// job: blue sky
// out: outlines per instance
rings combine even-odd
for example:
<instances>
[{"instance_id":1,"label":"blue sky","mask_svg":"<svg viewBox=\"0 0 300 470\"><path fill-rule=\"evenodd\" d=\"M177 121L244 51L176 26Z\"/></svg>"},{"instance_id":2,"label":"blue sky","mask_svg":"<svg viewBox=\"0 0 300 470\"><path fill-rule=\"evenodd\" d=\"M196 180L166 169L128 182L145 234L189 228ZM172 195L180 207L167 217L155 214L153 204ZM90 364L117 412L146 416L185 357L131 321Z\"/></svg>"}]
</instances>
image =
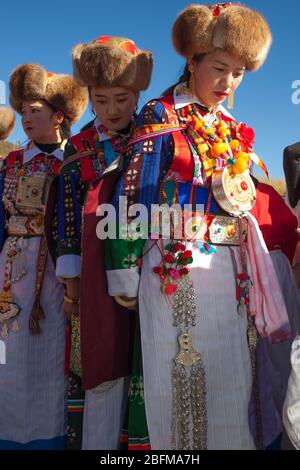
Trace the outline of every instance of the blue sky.
<instances>
[{"instance_id":1,"label":"blue sky","mask_svg":"<svg viewBox=\"0 0 300 470\"><path fill-rule=\"evenodd\" d=\"M39 1L11 2L7 1L1 5L1 23L0 34L1 48L0 79L7 84L10 73L17 65L27 62L38 62L49 71L71 73L71 51L73 46L80 42L87 42L101 35L118 35L132 38L139 47L152 50L155 61L152 83L148 90L141 95L140 106L151 98L156 97L168 86L176 81L182 70L185 61L173 50L171 39L171 28L176 16L189 2L182 0L153 0L149 2L134 0L115 0L78 2L67 0L44 2ZM256 151L266 163L272 176L278 178L282 176L282 153L285 146L300 140L300 105L293 104L291 97L297 90L292 90L292 82L299 80L299 101L300 99L300 30L299 26L300 10L300 0L249 0L242 3L263 13L270 25L273 35L273 46L266 62L257 73L247 73L235 97L235 108L233 113L237 120L243 121L256 130ZM16 129L8 140L25 142L25 136L18 118ZM72 128L74 133L92 117L89 109L79 123ZM206 5L212 2L202 1Z\"/></svg>"}]
</instances>

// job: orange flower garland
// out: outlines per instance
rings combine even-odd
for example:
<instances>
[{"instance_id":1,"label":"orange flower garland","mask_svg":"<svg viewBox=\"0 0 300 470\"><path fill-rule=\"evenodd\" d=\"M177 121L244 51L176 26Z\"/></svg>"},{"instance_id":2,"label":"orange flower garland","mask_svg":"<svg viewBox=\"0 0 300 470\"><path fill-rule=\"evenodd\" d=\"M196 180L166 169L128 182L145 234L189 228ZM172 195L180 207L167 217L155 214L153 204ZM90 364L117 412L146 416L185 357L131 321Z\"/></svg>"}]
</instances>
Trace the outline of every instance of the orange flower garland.
<instances>
[{"instance_id":1,"label":"orange flower garland","mask_svg":"<svg viewBox=\"0 0 300 470\"><path fill-rule=\"evenodd\" d=\"M205 154L210 158L214 160L221 158L224 160L225 165L229 165L233 175L245 172L251 163L251 154L253 153L252 144L254 141L254 131L242 124L231 123L231 127L223 120L218 121L212 125L208 126L204 118L193 115L191 119L193 124L193 128L199 136L197 139L197 151L201 154Z\"/></svg>"}]
</instances>

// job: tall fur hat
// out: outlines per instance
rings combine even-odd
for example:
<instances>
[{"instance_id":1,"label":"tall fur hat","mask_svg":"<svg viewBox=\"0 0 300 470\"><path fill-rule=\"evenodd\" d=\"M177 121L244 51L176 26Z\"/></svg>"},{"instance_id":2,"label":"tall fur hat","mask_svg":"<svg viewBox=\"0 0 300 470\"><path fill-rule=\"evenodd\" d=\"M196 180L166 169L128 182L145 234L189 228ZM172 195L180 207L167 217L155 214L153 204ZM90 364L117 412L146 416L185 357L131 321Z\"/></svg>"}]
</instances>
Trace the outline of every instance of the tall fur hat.
<instances>
[{"instance_id":1,"label":"tall fur hat","mask_svg":"<svg viewBox=\"0 0 300 470\"><path fill-rule=\"evenodd\" d=\"M124 87L136 92L147 89L151 78L153 63L152 53L148 51L142 51L137 48L134 42L129 39L125 38L106 36L102 36L87 44L80 44L74 47L72 55L73 61L73 74L78 83L82 85L100 87Z\"/></svg>"},{"instance_id":2,"label":"tall fur hat","mask_svg":"<svg viewBox=\"0 0 300 470\"><path fill-rule=\"evenodd\" d=\"M193 4L189 6L179 14L173 26L173 43L176 50L179 54L187 58L191 57L195 54L207 53L217 48L222 49L245 61L247 70L252 71L257 70L262 64L266 58L272 42L272 37L271 32L267 23L261 14L256 11L240 5L230 4L226 3L209 6L197 5Z\"/></svg>"},{"instance_id":3,"label":"tall fur hat","mask_svg":"<svg viewBox=\"0 0 300 470\"><path fill-rule=\"evenodd\" d=\"M14 128L15 120L15 115L13 111L11 109L2 107L4 108L0 108L0 140L3 140L7 138L13 129Z\"/></svg>"},{"instance_id":4,"label":"tall fur hat","mask_svg":"<svg viewBox=\"0 0 300 470\"><path fill-rule=\"evenodd\" d=\"M15 111L21 114L22 103L27 100L44 100L50 104L54 109L62 111L70 120L72 125L77 121L85 110L88 102L87 90L76 83L72 76L68 75L56 74L47 71L38 64L23 64L16 68L11 75L9 84L10 90L10 102Z\"/></svg>"}]
</instances>

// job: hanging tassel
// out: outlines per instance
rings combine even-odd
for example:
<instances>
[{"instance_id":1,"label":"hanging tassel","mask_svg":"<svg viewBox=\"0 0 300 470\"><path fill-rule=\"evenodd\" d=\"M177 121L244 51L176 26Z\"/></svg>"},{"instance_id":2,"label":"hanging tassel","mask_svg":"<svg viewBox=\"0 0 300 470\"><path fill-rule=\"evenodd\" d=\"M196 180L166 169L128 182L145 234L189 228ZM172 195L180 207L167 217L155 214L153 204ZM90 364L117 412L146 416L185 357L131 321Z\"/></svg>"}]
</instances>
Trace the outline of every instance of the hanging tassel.
<instances>
[{"instance_id":1,"label":"hanging tassel","mask_svg":"<svg viewBox=\"0 0 300 470\"><path fill-rule=\"evenodd\" d=\"M41 332L39 321L44 319L45 317L43 310L41 306L39 298L36 298L36 299L33 306L29 320L29 328L31 332L33 335L40 334Z\"/></svg>"},{"instance_id":2,"label":"hanging tassel","mask_svg":"<svg viewBox=\"0 0 300 470\"><path fill-rule=\"evenodd\" d=\"M37 269L35 283L35 299L29 320L29 329L33 335L42 333L39 325L39 321L44 319L45 317L43 310L40 303L40 298L43 280L46 267L48 250L47 249L47 245L45 237L41 237L39 248L37 265Z\"/></svg>"},{"instance_id":3,"label":"hanging tassel","mask_svg":"<svg viewBox=\"0 0 300 470\"><path fill-rule=\"evenodd\" d=\"M191 411L193 422L193 450L207 450L207 421L206 398L206 381L204 365L203 364L201 356L197 363L192 366L190 373L190 389Z\"/></svg>"},{"instance_id":4,"label":"hanging tassel","mask_svg":"<svg viewBox=\"0 0 300 470\"><path fill-rule=\"evenodd\" d=\"M173 391L172 414L172 444L176 450L190 450L189 423L190 408L189 403L189 382L186 367L174 361L172 371L172 385Z\"/></svg>"},{"instance_id":5,"label":"hanging tassel","mask_svg":"<svg viewBox=\"0 0 300 470\"><path fill-rule=\"evenodd\" d=\"M211 254L216 252L216 249L211 245L207 242L201 243L203 242L196 242L197 245L201 253L210 254Z\"/></svg>"},{"instance_id":6,"label":"hanging tassel","mask_svg":"<svg viewBox=\"0 0 300 470\"><path fill-rule=\"evenodd\" d=\"M12 330L15 334L18 330L19 332L19 328L17 320L15 319L12 324Z\"/></svg>"},{"instance_id":7,"label":"hanging tassel","mask_svg":"<svg viewBox=\"0 0 300 470\"><path fill-rule=\"evenodd\" d=\"M8 329L7 322L5 321L2 326L1 332L1 336L4 338L7 338L8 336Z\"/></svg>"}]
</instances>

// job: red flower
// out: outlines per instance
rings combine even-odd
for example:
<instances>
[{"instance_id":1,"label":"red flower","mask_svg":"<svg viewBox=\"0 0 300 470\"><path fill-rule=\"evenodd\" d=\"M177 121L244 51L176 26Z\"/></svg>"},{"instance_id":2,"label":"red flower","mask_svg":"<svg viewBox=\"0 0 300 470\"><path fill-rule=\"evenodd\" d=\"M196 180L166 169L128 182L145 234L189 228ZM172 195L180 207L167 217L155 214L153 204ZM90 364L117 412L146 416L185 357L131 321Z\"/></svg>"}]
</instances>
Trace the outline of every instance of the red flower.
<instances>
[{"instance_id":1,"label":"red flower","mask_svg":"<svg viewBox=\"0 0 300 470\"><path fill-rule=\"evenodd\" d=\"M221 6L217 5L214 10L213 13L213 15L214 17L219 16L220 12L220 7Z\"/></svg>"},{"instance_id":2,"label":"red flower","mask_svg":"<svg viewBox=\"0 0 300 470\"><path fill-rule=\"evenodd\" d=\"M185 268L180 269L179 273L181 276L186 275L189 273L189 268L185 267Z\"/></svg>"},{"instance_id":3,"label":"red flower","mask_svg":"<svg viewBox=\"0 0 300 470\"><path fill-rule=\"evenodd\" d=\"M176 246L178 250L176 251L183 251L187 248L186 247L183 243L178 242L176 245Z\"/></svg>"},{"instance_id":4,"label":"red flower","mask_svg":"<svg viewBox=\"0 0 300 470\"><path fill-rule=\"evenodd\" d=\"M153 272L156 274L161 274L162 270L162 268L158 266L157 266L153 268Z\"/></svg>"},{"instance_id":5,"label":"red flower","mask_svg":"<svg viewBox=\"0 0 300 470\"><path fill-rule=\"evenodd\" d=\"M177 242L174 247L174 252L176 253L183 250L184 248L185 250L185 246L178 242Z\"/></svg>"},{"instance_id":6,"label":"red flower","mask_svg":"<svg viewBox=\"0 0 300 470\"><path fill-rule=\"evenodd\" d=\"M247 280L248 278L247 274L245 273L241 273L237 275L238 279L244 281L242 280Z\"/></svg>"},{"instance_id":7,"label":"red flower","mask_svg":"<svg viewBox=\"0 0 300 470\"><path fill-rule=\"evenodd\" d=\"M181 254L181 258L183 259L187 259L191 257L192 255L192 251L190 250L186 250L185 252Z\"/></svg>"},{"instance_id":8,"label":"red flower","mask_svg":"<svg viewBox=\"0 0 300 470\"><path fill-rule=\"evenodd\" d=\"M171 254L167 254L164 258L165 262L170 263L174 263L175 259L174 258Z\"/></svg>"},{"instance_id":9,"label":"red flower","mask_svg":"<svg viewBox=\"0 0 300 470\"><path fill-rule=\"evenodd\" d=\"M246 146L247 147L252 147L254 143L255 137L255 133L254 131L251 127L247 127L244 123L240 123L237 127L236 131L237 133L237 135L239 135L242 141Z\"/></svg>"},{"instance_id":10,"label":"red flower","mask_svg":"<svg viewBox=\"0 0 300 470\"><path fill-rule=\"evenodd\" d=\"M227 7L231 5L231 3L227 3L229 2L225 3L216 3L218 4L208 6L209 9L212 10L212 13L214 17L215 17L219 16L222 10Z\"/></svg>"},{"instance_id":11,"label":"red flower","mask_svg":"<svg viewBox=\"0 0 300 470\"><path fill-rule=\"evenodd\" d=\"M163 289L164 293L168 295L171 295L175 293L178 287L177 285L172 284L168 284L163 287Z\"/></svg>"}]
</instances>

